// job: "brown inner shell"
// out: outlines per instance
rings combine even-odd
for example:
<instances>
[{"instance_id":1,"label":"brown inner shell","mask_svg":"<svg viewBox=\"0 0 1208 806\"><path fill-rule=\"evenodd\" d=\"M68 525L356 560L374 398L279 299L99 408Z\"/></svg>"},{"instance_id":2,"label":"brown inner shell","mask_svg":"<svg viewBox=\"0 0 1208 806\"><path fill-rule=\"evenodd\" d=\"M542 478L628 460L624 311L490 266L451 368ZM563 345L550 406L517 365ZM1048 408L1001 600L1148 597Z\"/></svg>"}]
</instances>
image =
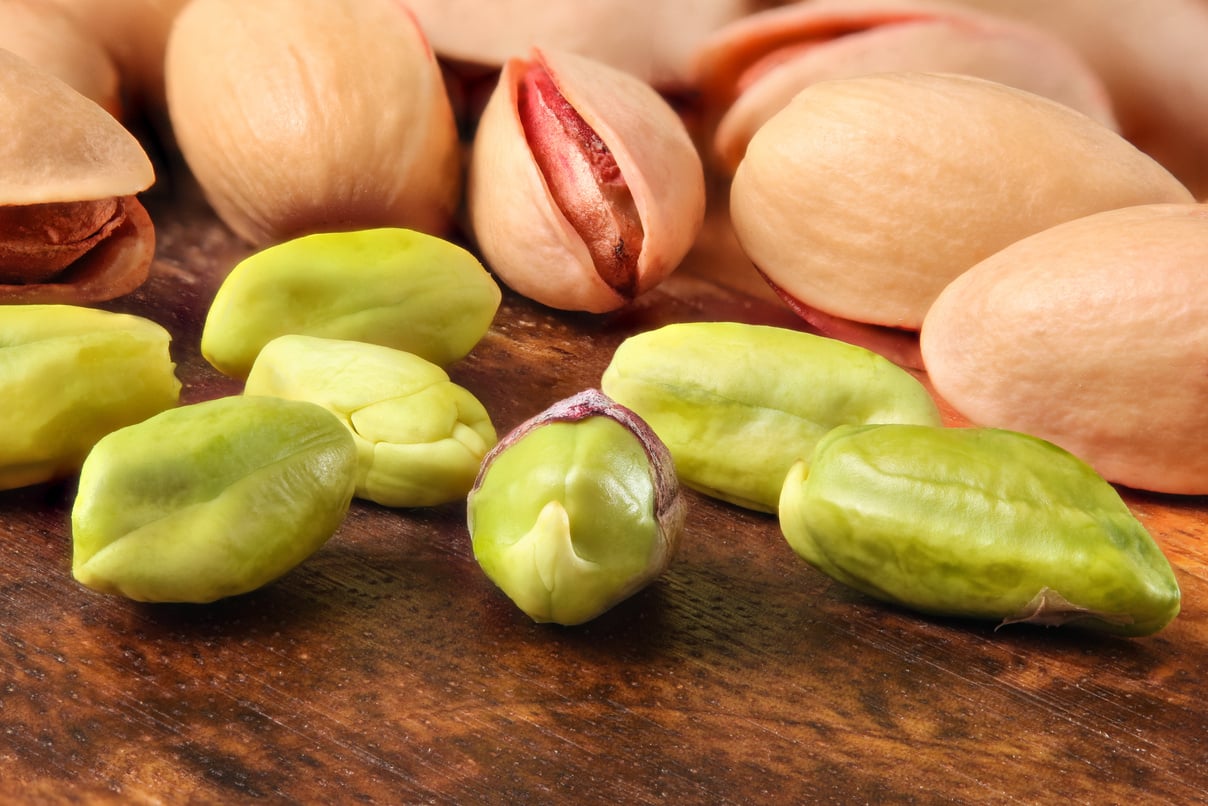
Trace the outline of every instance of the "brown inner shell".
<instances>
[{"instance_id":1,"label":"brown inner shell","mask_svg":"<svg viewBox=\"0 0 1208 806\"><path fill-rule=\"evenodd\" d=\"M91 202L19 206L0 206L0 303L54 303L81 304L109 300L130 292L146 281L154 254L155 242L154 228L149 216L135 196L126 196Z\"/></svg>"}]
</instances>

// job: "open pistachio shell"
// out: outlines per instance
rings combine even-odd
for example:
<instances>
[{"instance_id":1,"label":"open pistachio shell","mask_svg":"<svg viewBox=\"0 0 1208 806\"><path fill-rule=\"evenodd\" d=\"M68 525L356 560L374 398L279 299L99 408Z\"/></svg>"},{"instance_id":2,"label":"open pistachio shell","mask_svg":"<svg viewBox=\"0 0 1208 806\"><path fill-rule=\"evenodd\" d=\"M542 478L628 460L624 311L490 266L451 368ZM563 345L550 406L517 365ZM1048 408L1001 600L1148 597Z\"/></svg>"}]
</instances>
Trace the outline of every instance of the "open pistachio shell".
<instances>
[{"instance_id":1,"label":"open pistachio shell","mask_svg":"<svg viewBox=\"0 0 1208 806\"><path fill-rule=\"evenodd\" d=\"M485 453L496 443L496 433L486 409L468 390L452 382L443 369L411 353L362 342L287 334L273 340L259 353L246 381L244 393L315 402L335 414L353 435L358 450L357 496L391 508L431 506L465 498L475 478Z\"/></svg>"},{"instance_id":2,"label":"open pistachio shell","mask_svg":"<svg viewBox=\"0 0 1208 806\"><path fill-rule=\"evenodd\" d=\"M702 163L682 121L662 97L636 77L590 59L564 52L534 51L531 58L509 60L483 113L474 141L469 174L468 208L471 230L487 264L504 283L522 294L551 307L600 313L617 309L654 287L676 268L691 247L703 222L705 199Z\"/></svg>"},{"instance_id":3,"label":"open pistachio shell","mask_svg":"<svg viewBox=\"0 0 1208 806\"><path fill-rule=\"evenodd\" d=\"M395 226L442 234L448 231L461 193L459 140L438 64L415 20L403 5L392 0L196 0L180 11L170 33L165 59L165 80L169 117L182 154L216 213L235 233L256 247L319 231Z\"/></svg>"},{"instance_id":4,"label":"open pistachio shell","mask_svg":"<svg viewBox=\"0 0 1208 806\"><path fill-rule=\"evenodd\" d=\"M667 569L677 548L686 510L669 452L641 418L597 390L590 389L559 402L513 429L487 455L467 501L467 521L475 558L486 575L533 621L575 625L591 620L650 583Z\"/></svg>"},{"instance_id":5,"label":"open pistachio shell","mask_svg":"<svg viewBox=\"0 0 1208 806\"><path fill-rule=\"evenodd\" d=\"M181 386L169 352L170 334L162 326L141 317L81 306L32 304L0 306L0 400L4 401L5 427L0 434L0 490L60 479L77 471L94 444L109 432L139 421L177 404Z\"/></svg>"},{"instance_id":6,"label":"open pistachio shell","mask_svg":"<svg viewBox=\"0 0 1208 806\"><path fill-rule=\"evenodd\" d=\"M703 43L697 58L697 84L720 116L713 142L723 167L733 172L754 132L800 90L817 81L870 73L904 71L960 73L982 77L1049 97L1083 112L1110 127L1116 126L1108 95L1099 77L1068 43L1043 29L954 6L920 0L815 0L782 6L745 17L715 32Z\"/></svg>"},{"instance_id":7,"label":"open pistachio shell","mask_svg":"<svg viewBox=\"0 0 1208 806\"><path fill-rule=\"evenodd\" d=\"M178 407L107 435L86 458L72 511L73 575L83 586L140 601L204 603L252 591L284 575L320 548L335 533L350 506L355 480L356 452L351 435L330 412L315 404L268 397L231 396Z\"/></svg>"},{"instance_id":8,"label":"open pistachio shell","mask_svg":"<svg viewBox=\"0 0 1208 806\"><path fill-rule=\"evenodd\" d=\"M1052 100L988 80L952 74L887 73L824 81L807 87L755 134L731 186L731 216L739 243L755 265L780 292L797 303L836 317L916 332L933 300L954 277L1010 243L1059 223L1103 210L1135 204L1192 201L1190 192L1164 168L1109 128Z\"/></svg>"},{"instance_id":9,"label":"open pistachio shell","mask_svg":"<svg viewBox=\"0 0 1208 806\"><path fill-rule=\"evenodd\" d=\"M1116 491L1087 464L1051 443L1018 432L986 428L941 428L906 425L840 426L820 440L810 462L796 465L786 479L779 509L782 532L794 551L821 572L872 597L927 613L1053 626L1063 625L1128 636L1145 636L1159 631L1179 614L1181 593L1168 559Z\"/></svg>"},{"instance_id":10,"label":"open pistachio shell","mask_svg":"<svg viewBox=\"0 0 1208 806\"><path fill-rule=\"evenodd\" d=\"M94 302L110 299L131 291L145 280L154 254L154 227L135 195L154 182L153 167L138 141L107 112L57 77L6 50L0 49L0 106L5 109L7 130L0 147L0 302Z\"/></svg>"},{"instance_id":11,"label":"open pistachio shell","mask_svg":"<svg viewBox=\"0 0 1208 806\"><path fill-rule=\"evenodd\" d=\"M972 422L1033 433L1075 453L1111 481L1142 489L1179 494L1208 494L1208 204L1148 205L1102 212L1056 226L1017 242L972 267L944 289L926 315L921 336L923 359L937 392Z\"/></svg>"}]
</instances>

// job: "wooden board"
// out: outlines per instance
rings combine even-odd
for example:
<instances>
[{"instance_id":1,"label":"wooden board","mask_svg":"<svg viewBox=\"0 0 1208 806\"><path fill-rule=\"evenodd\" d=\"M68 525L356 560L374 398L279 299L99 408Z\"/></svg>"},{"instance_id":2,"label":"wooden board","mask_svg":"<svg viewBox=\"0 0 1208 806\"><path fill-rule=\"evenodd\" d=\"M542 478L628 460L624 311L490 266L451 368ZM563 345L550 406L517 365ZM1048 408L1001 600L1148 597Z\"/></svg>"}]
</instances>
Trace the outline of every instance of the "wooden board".
<instances>
[{"instance_id":1,"label":"wooden board","mask_svg":"<svg viewBox=\"0 0 1208 806\"><path fill-rule=\"evenodd\" d=\"M92 593L69 576L72 480L0 494L0 800L35 803L210 803L254 800L308 803L651 803L854 802L1053 803L1208 802L1208 707L1203 670L1208 644L1208 499L1124 494L1170 558L1184 593L1183 614L1158 636L1133 640L923 617L879 604L834 584L793 556L772 519L692 494L682 549L664 578L594 622L572 629L533 624L485 580L471 557L462 504L402 512L357 502L336 536L305 564L265 590L206 606L150 606ZM554 312L508 294L492 332L450 374L484 401L501 433L550 403L597 382L616 345L632 332L676 320L732 319L802 326L763 289L716 210L695 252L670 281L628 310L604 317ZM206 308L224 273L247 251L214 220L187 180L178 177L167 198L149 199L161 239L152 278L140 292L107 307L144 314L170 328L187 403L240 390L199 358L198 341Z\"/></svg>"}]
</instances>

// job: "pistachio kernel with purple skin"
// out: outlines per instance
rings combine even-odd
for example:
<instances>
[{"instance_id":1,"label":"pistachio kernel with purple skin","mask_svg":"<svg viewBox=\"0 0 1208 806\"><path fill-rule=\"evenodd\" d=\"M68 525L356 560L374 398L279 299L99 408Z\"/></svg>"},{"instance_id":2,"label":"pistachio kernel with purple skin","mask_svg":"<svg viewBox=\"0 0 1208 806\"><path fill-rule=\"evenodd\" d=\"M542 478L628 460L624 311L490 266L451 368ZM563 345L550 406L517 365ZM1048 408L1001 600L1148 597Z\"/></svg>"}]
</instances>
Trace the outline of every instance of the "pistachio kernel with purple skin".
<instances>
[{"instance_id":1,"label":"pistachio kernel with purple skin","mask_svg":"<svg viewBox=\"0 0 1208 806\"><path fill-rule=\"evenodd\" d=\"M560 401L513 429L487 454L467 501L467 521L475 559L488 577L533 621L573 625L592 620L649 584L665 571L676 551L686 511L669 451L641 418L594 388Z\"/></svg>"}]
</instances>

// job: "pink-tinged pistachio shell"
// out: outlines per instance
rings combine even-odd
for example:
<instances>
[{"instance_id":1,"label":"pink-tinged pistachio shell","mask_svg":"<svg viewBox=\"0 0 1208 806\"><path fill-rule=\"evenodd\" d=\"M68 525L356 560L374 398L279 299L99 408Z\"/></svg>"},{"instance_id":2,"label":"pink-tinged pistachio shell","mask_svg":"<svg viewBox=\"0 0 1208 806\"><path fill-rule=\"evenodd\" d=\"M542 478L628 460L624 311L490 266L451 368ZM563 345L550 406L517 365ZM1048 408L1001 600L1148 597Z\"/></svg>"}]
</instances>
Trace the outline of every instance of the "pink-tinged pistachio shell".
<instances>
[{"instance_id":1,"label":"pink-tinged pistachio shell","mask_svg":"<svg viewBox=\"0 0 1208 806\"><path fill-rule=\"evenodd\" d=\"M971 266L1017 240L1054 225L1098 211L1137 204L1192 201L1191 195L1170 173L1110 129L1065 106L1025 91L982 79L951 74L889 73L825 81L809 86L757 132L732 182L730 210L738 241L755 265L782 292L803 305L840 319L917 331L930 304L948 283Z\"/></svg>"},{"instance_id":2,"label":"pink-tinged pistachio shell","mask_svg":"<svg viewBox=\"0 0 1208 806\"><path fill-rule=\"evenodd\" d=\"M403 0L415 13L437 53L446 59L496 67L537 47L573 52L616 67L658 87L682 86L687 80L691 56L696 47L712 31L744 15L756 5L752 0L524 0Z\"/></svg>"},{"instance_id":3,"label":"pink-tinged pistachio shell","mask_svg":"<svg viewBox=\"0 0 1208 806\"><path fill-rule=\"evenodd\" d=\"M534 51L531 59L512 59L506 64L477 128L469 168L468 203L470 228L487 264L511 289L551 307L599 313L617 309L654 287L676 268L694 242L704 219L704 179L701 161L681 119L659 94L636 77L591 59L564 52Z\"/></svg>"},{"instance_id":4,"label":"pink-tinged pistachio shell","mask_svg":"<svg viewBox=\"0 0 1208 806\"><path fill-rule=\"evenodd\" d=\"M120 117L119 76L116 65L96 35L83 27L64 10L44 0L0 0L0 47L8 50L56 76L116 117Z\"/></svg>"},{"instance_id":5,"label":"pink-tinged pistachio shell","mask_svg":"<svg viewBox=\"0 0 1208 806\"><path fill-rule=\"evenodd\" d=\"M937 392L973 422L1024 431L1054 442L1089 463L1110 482L1174 494L1208 494L1208 204L1148 205L1103 212L1056 226L1010 245L955 279L938 298L924 321L921 338L924 361Z\"/></svg>"},{"instance_id":6,"label":"pink-tinged pistachio shell","mask_svg":"<svg viewBox=\"0 0 1208 806\"><path fill-rule=\"evenodd\" d=\"M448 232L460 194L460 152L453 115L436 60L410 12L393 0L195 0L179 13L168 42L165 71L169 115L182 154L217 214L234 232L256 247L315 232L390 227L410 228L437 235Z\"/></svg>"},{"instance_id":7,"label":"pink-tinged pistachio shell","mask_svg":"<svg viewBox=\"0 0 1208 806\"><path fill-rule=\"evenodd\" d=\"M6 50L0 49L0 107L6 112L6 136L0 142L0 302L85 303L108 300L131 291L145 280L154 254L154 227L135 195L154 183L154 168L136 139L105 110L58 78Z\"/></svg>"},{"instance_id":8,"label":"pink-tinged pistachio shell","mask_svg":"<svg viewBox=\"0 0 1208 806\"><path fill-rule=\"evenodd\" d=\"M1208 200L1208 44L1208 2L1197 0L959 0L964 4L1047 28L1070 42L1102 77L1109 92L1124 136L1162 163L1184 182L1199 200Z\"/></svg>"},{"instance_id":9,"label":"pink-tinged pistachio shell","mask_svg":"<svg viewBox=\"0 0 1208 806\"><path fill-rule=\"evenodd\" d=\"M817 81L871 73L913 71L969 74L1024 89L1069 105L1112 128L1117 127L1103 83L1070 45L1043 29L956 7L922 0L811 0L764 11L731 23L708 38L698 54L697 83L720 115L713 142L724 168L733 171L755 131L801 89Z\"/></svg>"}]
</instances>

